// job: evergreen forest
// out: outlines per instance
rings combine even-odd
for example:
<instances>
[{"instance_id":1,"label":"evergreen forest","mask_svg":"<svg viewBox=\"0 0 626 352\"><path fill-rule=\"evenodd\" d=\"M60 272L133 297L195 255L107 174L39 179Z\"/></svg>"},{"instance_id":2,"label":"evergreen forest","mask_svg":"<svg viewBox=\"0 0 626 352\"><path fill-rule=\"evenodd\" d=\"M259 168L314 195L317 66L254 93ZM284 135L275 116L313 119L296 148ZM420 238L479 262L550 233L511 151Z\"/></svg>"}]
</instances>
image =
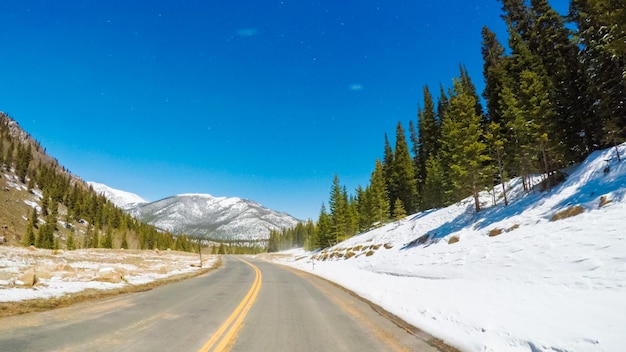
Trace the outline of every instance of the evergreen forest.
<instances>
[{"instance_id":1,"label":"evergreen forest","mask_svg":"<svg viewBox=\"0 0 626 352\"><path fill-rule=\"evenodd\" d=\"M508 37L504 44L488 26L482 29L482 45L484 92L478 92L466 68L460 64L458 75L449 87L423 87L423 101L418 104L417 121L409 121L408 132L400 121L397 125L393 148L388 135L384 136L383 155L375 161L369 185L358 188L350 195L337 174L333 179L328 203L322 205L317 222L271 233L269 250L273 251L302 246L309 250L329 247L356 234L420 211L447 206L472 196L475 212L482 211L477 197L481 191L502 187L504 205L508 204L505 182L514 177L521 177L525 191L550 189L565 177L560 170L580 162L593 151L614 147L626 140L626 3L622 0L571 0L568 14L561 15L552 8L547 0L501 0L502 18L508 27ZM529 176L539 174L544 178L540 184L531 184Z\"/></svg>"}]
</instances>

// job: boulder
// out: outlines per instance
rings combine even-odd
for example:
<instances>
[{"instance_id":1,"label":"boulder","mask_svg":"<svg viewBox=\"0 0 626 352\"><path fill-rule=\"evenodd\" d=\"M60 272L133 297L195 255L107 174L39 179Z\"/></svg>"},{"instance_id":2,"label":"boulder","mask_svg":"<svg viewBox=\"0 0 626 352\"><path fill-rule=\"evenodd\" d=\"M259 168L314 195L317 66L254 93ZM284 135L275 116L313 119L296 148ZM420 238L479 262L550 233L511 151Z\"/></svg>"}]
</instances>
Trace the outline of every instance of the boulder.
<instances>
[{"instance_id":1,"label":"boulder","mask_svg":"<svg viewBox=\"0 0 626 352\"><path fill-rule=\"evenodd\" d=\"M33 287L37 282L38 281L35 269L35 267L34 266L25 270L18 278L16 282L16 283L19 282L23 285L29 287Z\"/></svg>"},{"instance_id":2,"label":"boulder","mask_svg":"<svg viewBox=\"0 0 626 352\"><path fill-rule=\"evenodd\" d=\"M114 283L119 283L123 281L124 272L122 269L111 267L101 267L95 275L92 281L96 281Z\"/></svg>"}]
</instances>

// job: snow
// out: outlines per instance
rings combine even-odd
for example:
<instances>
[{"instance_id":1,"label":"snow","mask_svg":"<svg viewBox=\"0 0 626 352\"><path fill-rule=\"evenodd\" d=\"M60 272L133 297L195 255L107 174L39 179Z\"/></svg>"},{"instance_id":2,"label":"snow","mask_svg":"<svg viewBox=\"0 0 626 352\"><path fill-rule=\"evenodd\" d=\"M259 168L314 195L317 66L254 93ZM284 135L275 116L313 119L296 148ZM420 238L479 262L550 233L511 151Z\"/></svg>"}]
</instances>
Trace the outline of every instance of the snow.
<instances>
[{"instance_id":1,"label":"snow","mask_svg":"<svg viewBox=\"0 0 626 352\"><path fill-rule=\"evenodd\" d=\"M112 188L106 185L99 183L90 181L86 183L91 186L94 190L96 192L104 196L114 204L121 208L137 204L147 203L147 201L142 198L138 195L133 193Z\"/></svg>"},{"instance_id":2,"label":"snow","mask_svg":"<svg viewBox=\"0 0 626 352\"><path fill-rule=\"evenodd\" d=\"M199 270L199 258L197 254L171 251L144 251L122 250L87 249L71 251L57 251L29 248L8 247L0 246L0 302L12 302L26 300L52 298L89 289L107 290L132 285L144 284L176 275ZM28 272L35 273L38 281L36 285L30 286L25 283ZM203 256L203 267L208 267L214 264L216 256Z\"/></svg>"},{"instance_id":3,"label":"snow","mask_svg":"<svg viewBox=\"0 0 626 352\"><path fill-rule=\"evenodd\" d=\"M493 207L491 193L481 195L482 211L476 215L473 211L473 199L468 199L449 207L417 214L352 238L321 253L312 253L296 250L274 258L277 262L311 272L336 282L381 306L419 328L464 351L621 351L626 337L626 231L623 224L626 212L626 162L617 163L614 148L591 154L562 184L547 192L523 193L519 179L509 181L511 205L504 207L501 194L495 193L499 203ZM586 211L580 215L552 222L552 215L576 205L582 206ZM490 238L489 231L501 228L502 234ZM626 144L618 147L623 159L626 154ZM454 235L460 239L458 243L447 243ZM600 207L602 196L611 201ZM345 260L347 252L354 256Z\"/></svg>"},{"instance_id":4,"label":"snow","mask_svg":"<svg viewBox=\"0 0 626 352\"><path fill-rule=\"evenodd\" d=\"M468 199L446 208L419 213L352 238L326 251L313 253L296 250L274 257L277 262L311 272L336 282L385 308L410 323L464 351L526 351L537 352L560 351L621 351L626 337L626 231L624 224L626 209L626 162L618 163L613 148L592 155L569 175L565 182L547 192L523 192L519 178L508 182L510 206L503 205L500 185L495 187L497 205L492 205L492 193L481 194L482 212L474 214L472 200ZM197 255L174 252L89 250L60 252L0 246L0 302L6 302L59 296L91 288L106 289L143 283L176 274L196 270ZM555 213L579 205L586 210L580 215L556 221L551 220ZM24 273L36 269L39 284L27 288ZM626 143L618 147L623 160L626 156ZM491 238L489 233L498 228L503 233ZM118 282L108 282L112 276L124 279ZM460 242L449 244L451 237L458 237ZM602 198L611 202L601 205ZM211 262L216 258L210 255L207 260Z\"/></svg>"},{"instance_id":5,"label":"snow","mask_svg":"<svg viewBox=\"0 0 626 352\"><path fill-rule=\"evenodd\" d=\"M224 199L223 197L217 198L219 197L215 197L209 194L203 193L186 193L182 194L179 194L174 197L190 197L205 198L210 200L217 199Z\"/></svg>"}]
</instances>

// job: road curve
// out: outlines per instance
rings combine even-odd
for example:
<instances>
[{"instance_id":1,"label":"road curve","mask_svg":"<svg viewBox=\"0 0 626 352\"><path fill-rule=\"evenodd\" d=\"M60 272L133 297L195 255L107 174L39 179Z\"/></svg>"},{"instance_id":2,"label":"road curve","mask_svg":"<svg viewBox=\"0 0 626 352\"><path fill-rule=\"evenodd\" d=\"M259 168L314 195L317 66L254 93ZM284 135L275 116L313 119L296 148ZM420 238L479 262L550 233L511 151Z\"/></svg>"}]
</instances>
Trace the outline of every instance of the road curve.
<instances>
[{"instance_id":1,"label":"road curve","mask_svg":"<svg viewBox=\"0 0 626 352\"><path fill-rule=\"evenodd\" d=\"M66 308L0 319L0 350L8 351L247 351L439 351L422 340L430 338L401 327L378 313L369 305L343 289L315 276L256 259L229 256L223 259L223 267L209 274L142 292L99 301L82 303Z\"/></svg>"}]
</instances>

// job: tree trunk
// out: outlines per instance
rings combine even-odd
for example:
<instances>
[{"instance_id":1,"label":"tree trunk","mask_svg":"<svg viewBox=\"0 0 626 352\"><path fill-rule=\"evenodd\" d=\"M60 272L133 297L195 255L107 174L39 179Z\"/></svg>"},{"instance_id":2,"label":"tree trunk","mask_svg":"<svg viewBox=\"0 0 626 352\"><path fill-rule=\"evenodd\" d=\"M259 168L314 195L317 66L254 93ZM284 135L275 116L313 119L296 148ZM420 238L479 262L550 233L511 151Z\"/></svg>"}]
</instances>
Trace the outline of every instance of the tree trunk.
<instances>
[{"instance_id":1,"label":"tree trunk","mask_svg":"<svg viewBox=\"0 0 626 352\"><path fill-rule=\"evenodd\" d=\"M474 189L473 194L475 205L475 211L477 214L480 210L479 193L475 190Z\"/></svg>"}]
</instances>

